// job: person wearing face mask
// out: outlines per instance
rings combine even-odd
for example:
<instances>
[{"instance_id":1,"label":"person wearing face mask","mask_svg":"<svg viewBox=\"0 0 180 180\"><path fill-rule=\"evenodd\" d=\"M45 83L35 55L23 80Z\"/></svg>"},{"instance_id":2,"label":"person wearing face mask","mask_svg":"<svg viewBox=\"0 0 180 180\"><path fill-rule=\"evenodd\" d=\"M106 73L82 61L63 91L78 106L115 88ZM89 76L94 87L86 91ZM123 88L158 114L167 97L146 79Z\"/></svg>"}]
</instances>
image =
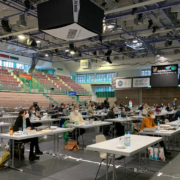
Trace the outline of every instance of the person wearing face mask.
<instances>
[{"instance_id":1,"label":"person wearing face mask","mask_svg":"<svg viewBox=\"0 0 180 180\"><path fill-rule=\"evenodd\" d=\"M121 113L121 117L126 117L127 115L127 113L125 111L125 107L122 107L121 110L122 110Z\"/></svg>"},{"instance_id":2,"label":"person wearing face mask","mask_svg":"<svg viewBox=\"0 0 180 180\"><path fill-rule=\"evenodd\" d=\"M90 115L95 113L95 111L93 111L94 105L92 105L88 108L87 115Z\"/></svg>"},{"instance_id":3,"label":"person wearing face mask","mask_svg":"<svg viewBox=\"0 0 180 180\"><path fill-rule=\"evenodd\" d=\"M59 112L63 112L64 108L64 105L62 103L59 109Z\"/></svg>"},{"instance_id":4,"label":"person wearing face mask","mask_svg":"<svg viewBox=\"0 0 180 180\"><path fill-rule=\"evenodd\" d=\"M145 128L157 128L157 127L153 119L155 119L155 115L153 110L149 110L148 112L148 116L145 118L144 119L142 122L141 130L143 130ZM163 146L166 155L170 155L171 153L167 151L167 150L163 141L162 141L159 143L162 148ZM150 136L152 135L147 135Z\"/></svg>"},{"instance_id":5,"label":"person wearing face mask","mask_svg":"<svg viewBox=\"0 0 180 180\"><path fill-rule=\"evenodd\" d=\"M79 107L78 109L78 106L75 105L73 111L72 113L71 111L70 118L70 122L73 123L77 122L78 124L85 123L85 122L82 117L82 116L78 111ZM77 136L76 136L74 132L75 128L72 128L73 136L75 137L73 137L78 143L78 138L79 136L84 134L85 133L85 129L80 129L80 135L78 130L77 132ZM77 139L75 138L77 137Z\"/></svg>"},{"instance_id":6,"label":"person wearing face mask","mask_svg":"<svg viewBox=\"0 0 180 180\"><path fill-rule=\"evenodd\" d=\"M21 140L21 142L25 143L29 143L30 141L30 150L29 159L30 161L39 160L39 156L35 156L38 155L40 155L44 154L40 151L38 142L38 138L29 138L31 139ZM19 113L18 119L17 117L14 127L14 131L16 132L20 130L19 129L20 127L23 131L23 124L24 120L26 124L26 129L29 130L30 130L32 129L32 125L29 119L29 115L26 110L21 110ZM34 146L35 148L35 154L34 151Z\"/></svg>"},{"instance_id":7,"label":"person wearing face mask","mask_svg":"<svg viewBox=\"0 0 180 180\"><path fill-rule=\"evenodd\" d=\"M34 115L34 118L37 118L35 110L35 107L33 106L31 106L28 112L29 116L30 121L31 120L31 116ZM33 123L34 127L42 126L42 124L40 123L34 123L34 125Z\"/></svg>"},{"instance_id":8,"label":"person wearing face mask","mask_svg":"<svg viewBox=\"0 0 180 180\"><path fill-rule=\"evenodd\" d=\"M69 106L66 106L64 110L63 108L63 115L68 116L70 115L69 108Z\"/></svg>"}]
</instances>

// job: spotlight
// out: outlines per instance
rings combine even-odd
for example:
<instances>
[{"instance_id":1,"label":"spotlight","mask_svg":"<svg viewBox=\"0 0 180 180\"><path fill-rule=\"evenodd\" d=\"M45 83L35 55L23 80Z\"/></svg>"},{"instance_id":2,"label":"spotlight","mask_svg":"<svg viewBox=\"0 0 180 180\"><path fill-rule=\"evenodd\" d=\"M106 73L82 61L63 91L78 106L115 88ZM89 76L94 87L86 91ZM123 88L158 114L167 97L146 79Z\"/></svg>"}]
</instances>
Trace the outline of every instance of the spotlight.
<instances>
[{"instance_id":1,"label":"spotlight","mask_svg":"<svg viewBox=\"0 0 180 180\"><path fill-rule=\"evenodd\" d=\"M11 32L11 28L9 26L9 20L5 19L2 19L1 22L2 28L3 26L4 31L9 32Z\"/></svg>"},{"instance_id":2,"label":"spotlight","mask_svg":"<svg viewBox=\"0 0 180 180\"><path fill-rule=\"evenodd\" d=\"M132 11L131 15L132 14L133 15L137 12L138 8L133 8Z\"/></svg>"},{"instance_id":3,"label":"spotlight","mask_svg":"<svg viewBox=\"0 0 180 180\"><path fill-rule=\"evenodd\" d=\"M34 39L30 37L29 39L28 37L27 44L28 45L33 47L37 47L37 43L36 43L35 39Z\"/></svg>"},{"instance_id":4,"label":"spotlight","mask_svg":"<svg viewBox=\"0 0 180 180\"><path fill-rule=\"evenodd\" d=\"M133 41L133 43L137 43L138 42L135 38Z\"/></svg>"},{"instance_id":5,"label":"spotlight","mask_svg":"<svg viewBox=\"0 0 180 180\"><path fill-rule=\"evenodd\" d=\"M75 51L74 44L70 44L69 46L70 52L71 54L75 54Z\"/></svg>"},{"instance_id":6,"label":"spotlight","mask_svg":"<svg viewBox=\"0 0 180 180\"><path fill-rule=\"evenodd\" d=\"M150 20L147 22L149 23L148 28L149 29L152 27L153 23L153 22L154 21Z\"/></svg>"},{"instance_id":7,"label":"spotlight","mask_svg":"<svg viewBox=\"0 0 180 180\"><path fill-rule=\"evenodd\" d=\"M65 49L65 52L69 52L69 49Z\"/></svg>"},{"instance_id":8,"label":"spotlight","mask_svg":"<svg viewBox=\"0 0 180 180\"><path fill-rule=\"evenodd\" d=\"M106 54L105 52L105 56L110 56L112 52L112 50L108 50Z\"/></svg>"},{"instance_id":9,"label":"spotlight","mask_svg":"<svg viewBox=\"0 0 180 180\"><path fill-rule=\"evenodd\" d=\"M25 36L23 35L18 35L18 37L19 39L24 40L25 38Z\"/></svg>"},{"instance_id":10,"label":"spotlight","mask_svg":"<svg viewBox=\"0 0 180 180\"><path fill-rule=\"evenodd\" d=\"M48 54L45 54L46 57L48 57Z\"/></svg>"},{"instance_id":11,"label":"spotlight","mask_svg":"<svg viewBox=\"0 0 180 180\"><path fill-rule=\"evenodd\" d=\"M107 63L108 61L111 65L112 63L112 62L110 58L111 57L107 57Z\"/></svg>"},{"instance_id":12,"label":"spotlight","mask_svg":"<svg viewBox=\"0 0 180 180\"><path fill-rule=\"evenodd\" d=\"M39 40L37 40L36 43L38 43L38 44L42 42Z\"/></svg>"},{"instance_id":13,"label":"spotlight","mask_svg":"<svg viewBox=\"0 0 180 180\"><path fill-rule=\"evenodd\" d=\"M26 8L26 10L29 10L31 6L31 4L29 0L25 0L24 3L24 4Z\"/></svg>"},{"instance_id":14,"label":"spotlight","mask_svg":"<svg viewBox=\"0 0 180 180\"><path fill-rule=\"evenodd\" d=\"M106 27L109 29L110 29L114 28L114 25L111 24Z\"/></svg>"},{"instance_id":15,"label":"spotlight","mask_svg":"<svg viewBox=\"0 0 180 180\"><path fill-rule=\"evenodd\" d=\"M157 26L153 26L153 31L151 32L155 33L158 28Z\"/></svg>"},{"instance_id":16,"label":"spotlight","mask_svg":"<svg viewBox=\"0 0 180 180\"><path fill-rule=\"evenodd\" d=\"M157 53L156 57L160 57L159 53L158 55Z\"/></svg>"}]
</instances>

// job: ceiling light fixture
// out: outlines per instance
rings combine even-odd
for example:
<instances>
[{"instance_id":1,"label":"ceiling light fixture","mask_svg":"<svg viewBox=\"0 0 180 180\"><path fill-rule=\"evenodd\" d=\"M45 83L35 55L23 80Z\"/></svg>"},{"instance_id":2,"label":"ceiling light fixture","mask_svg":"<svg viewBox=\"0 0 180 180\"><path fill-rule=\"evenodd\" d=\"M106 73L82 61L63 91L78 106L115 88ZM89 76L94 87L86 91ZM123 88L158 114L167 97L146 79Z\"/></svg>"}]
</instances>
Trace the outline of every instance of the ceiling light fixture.
<instances>
[{"instance_id":1,"label":"ceiling light fixture","mask_svg":"<svg viewBox=\"0 0 180 180\"><path fill-rule=\"evenodd\" d=\"M134 43L138 43L138 40L134 39L133 42Z\"/></svg>"},{"instance_id":2,"label":"ceiling light fixture","mask_svg":"<svg viewBox=\"0 0 180 180\"><path fill-rule=\"evenodd\" d=\"M114 28L114 25L111 24L106 27L109 29L110 29Z\"/></svg>"},{"instance_id":3,"label":"ceiling light fixture","mask_svg":"<svg viewBox=\"0 0 180 180\"><path fill-rule=\"evenodd\" d=\"M23 35L18 35L18 37L19 39L24 40L25 38L25 36Z\"/></svg>"},{"instance_id":4,"label":"ceiling light fixture","mask_svg":"<svg viewBox=\"0 0 180 180\"><path fill-rule=\"evenodd\" d=\"M69 52L69 49L65 49L65 52Z\"/></svg>"},{"instance_id":5,"label":"ceiling light fixture","mask_svg":"<svg viewBox=\"0 0 180 180\"><path fill-rule=\"evenodd\" d=\"M75 54L75 51L74 44L69 44L70 54Z\"/></svg>"},{"instance_id":6,"label":"ceiling light fixture","mask_svg":"<svg viewBox=\"0 0 180 180\"><path fill-rule=\"evenodd\" d=\"M39 40L37 40L36 43L38 43L38 44L42 42Z\"/></svg>"},{"instance_id":7,"label":"ceiling light fixture","mask_svg":"<svg viewBox=\"0 0 180 180\"><path fill-rule=\"evenodd\" d=\"M45 54L46 57L48 57L48 54Z\"/></svg>"}]
</instances>

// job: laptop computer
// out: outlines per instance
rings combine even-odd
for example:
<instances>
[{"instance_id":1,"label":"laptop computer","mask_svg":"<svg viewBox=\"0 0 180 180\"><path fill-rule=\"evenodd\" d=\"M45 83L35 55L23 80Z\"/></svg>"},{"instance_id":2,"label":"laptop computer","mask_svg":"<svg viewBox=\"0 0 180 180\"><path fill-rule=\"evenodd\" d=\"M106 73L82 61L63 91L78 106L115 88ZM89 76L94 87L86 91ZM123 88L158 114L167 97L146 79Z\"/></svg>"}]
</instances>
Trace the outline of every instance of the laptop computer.
<instances>
[{"instance_id":1,"label":"laptop computer","mask_svg":"<svg viewBox=\"0 0 180 180\"><path fill-rule=\"evenodd\" d=\"M156 128L144 128L143 131L146 132L154 132L158 129Z\"/></svg>"}]
</instances>

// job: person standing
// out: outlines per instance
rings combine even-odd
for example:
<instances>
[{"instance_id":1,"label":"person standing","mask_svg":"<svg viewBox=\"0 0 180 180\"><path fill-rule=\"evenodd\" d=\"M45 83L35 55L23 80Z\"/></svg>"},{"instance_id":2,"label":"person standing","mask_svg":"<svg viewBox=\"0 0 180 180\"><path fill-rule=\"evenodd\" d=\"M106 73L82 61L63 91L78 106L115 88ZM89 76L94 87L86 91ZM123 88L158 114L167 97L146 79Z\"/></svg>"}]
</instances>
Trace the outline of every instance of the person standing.
<instances>
[{"instance_id":1,"label":"person standing","mask_svg":"<svg viewBox=\"0 0 180 180\"><path fill-rule=\"evenodd\" d=\"M107 110L109 107L108 96L104 101L104 105Z\"/></svg>"}]
</instances>

